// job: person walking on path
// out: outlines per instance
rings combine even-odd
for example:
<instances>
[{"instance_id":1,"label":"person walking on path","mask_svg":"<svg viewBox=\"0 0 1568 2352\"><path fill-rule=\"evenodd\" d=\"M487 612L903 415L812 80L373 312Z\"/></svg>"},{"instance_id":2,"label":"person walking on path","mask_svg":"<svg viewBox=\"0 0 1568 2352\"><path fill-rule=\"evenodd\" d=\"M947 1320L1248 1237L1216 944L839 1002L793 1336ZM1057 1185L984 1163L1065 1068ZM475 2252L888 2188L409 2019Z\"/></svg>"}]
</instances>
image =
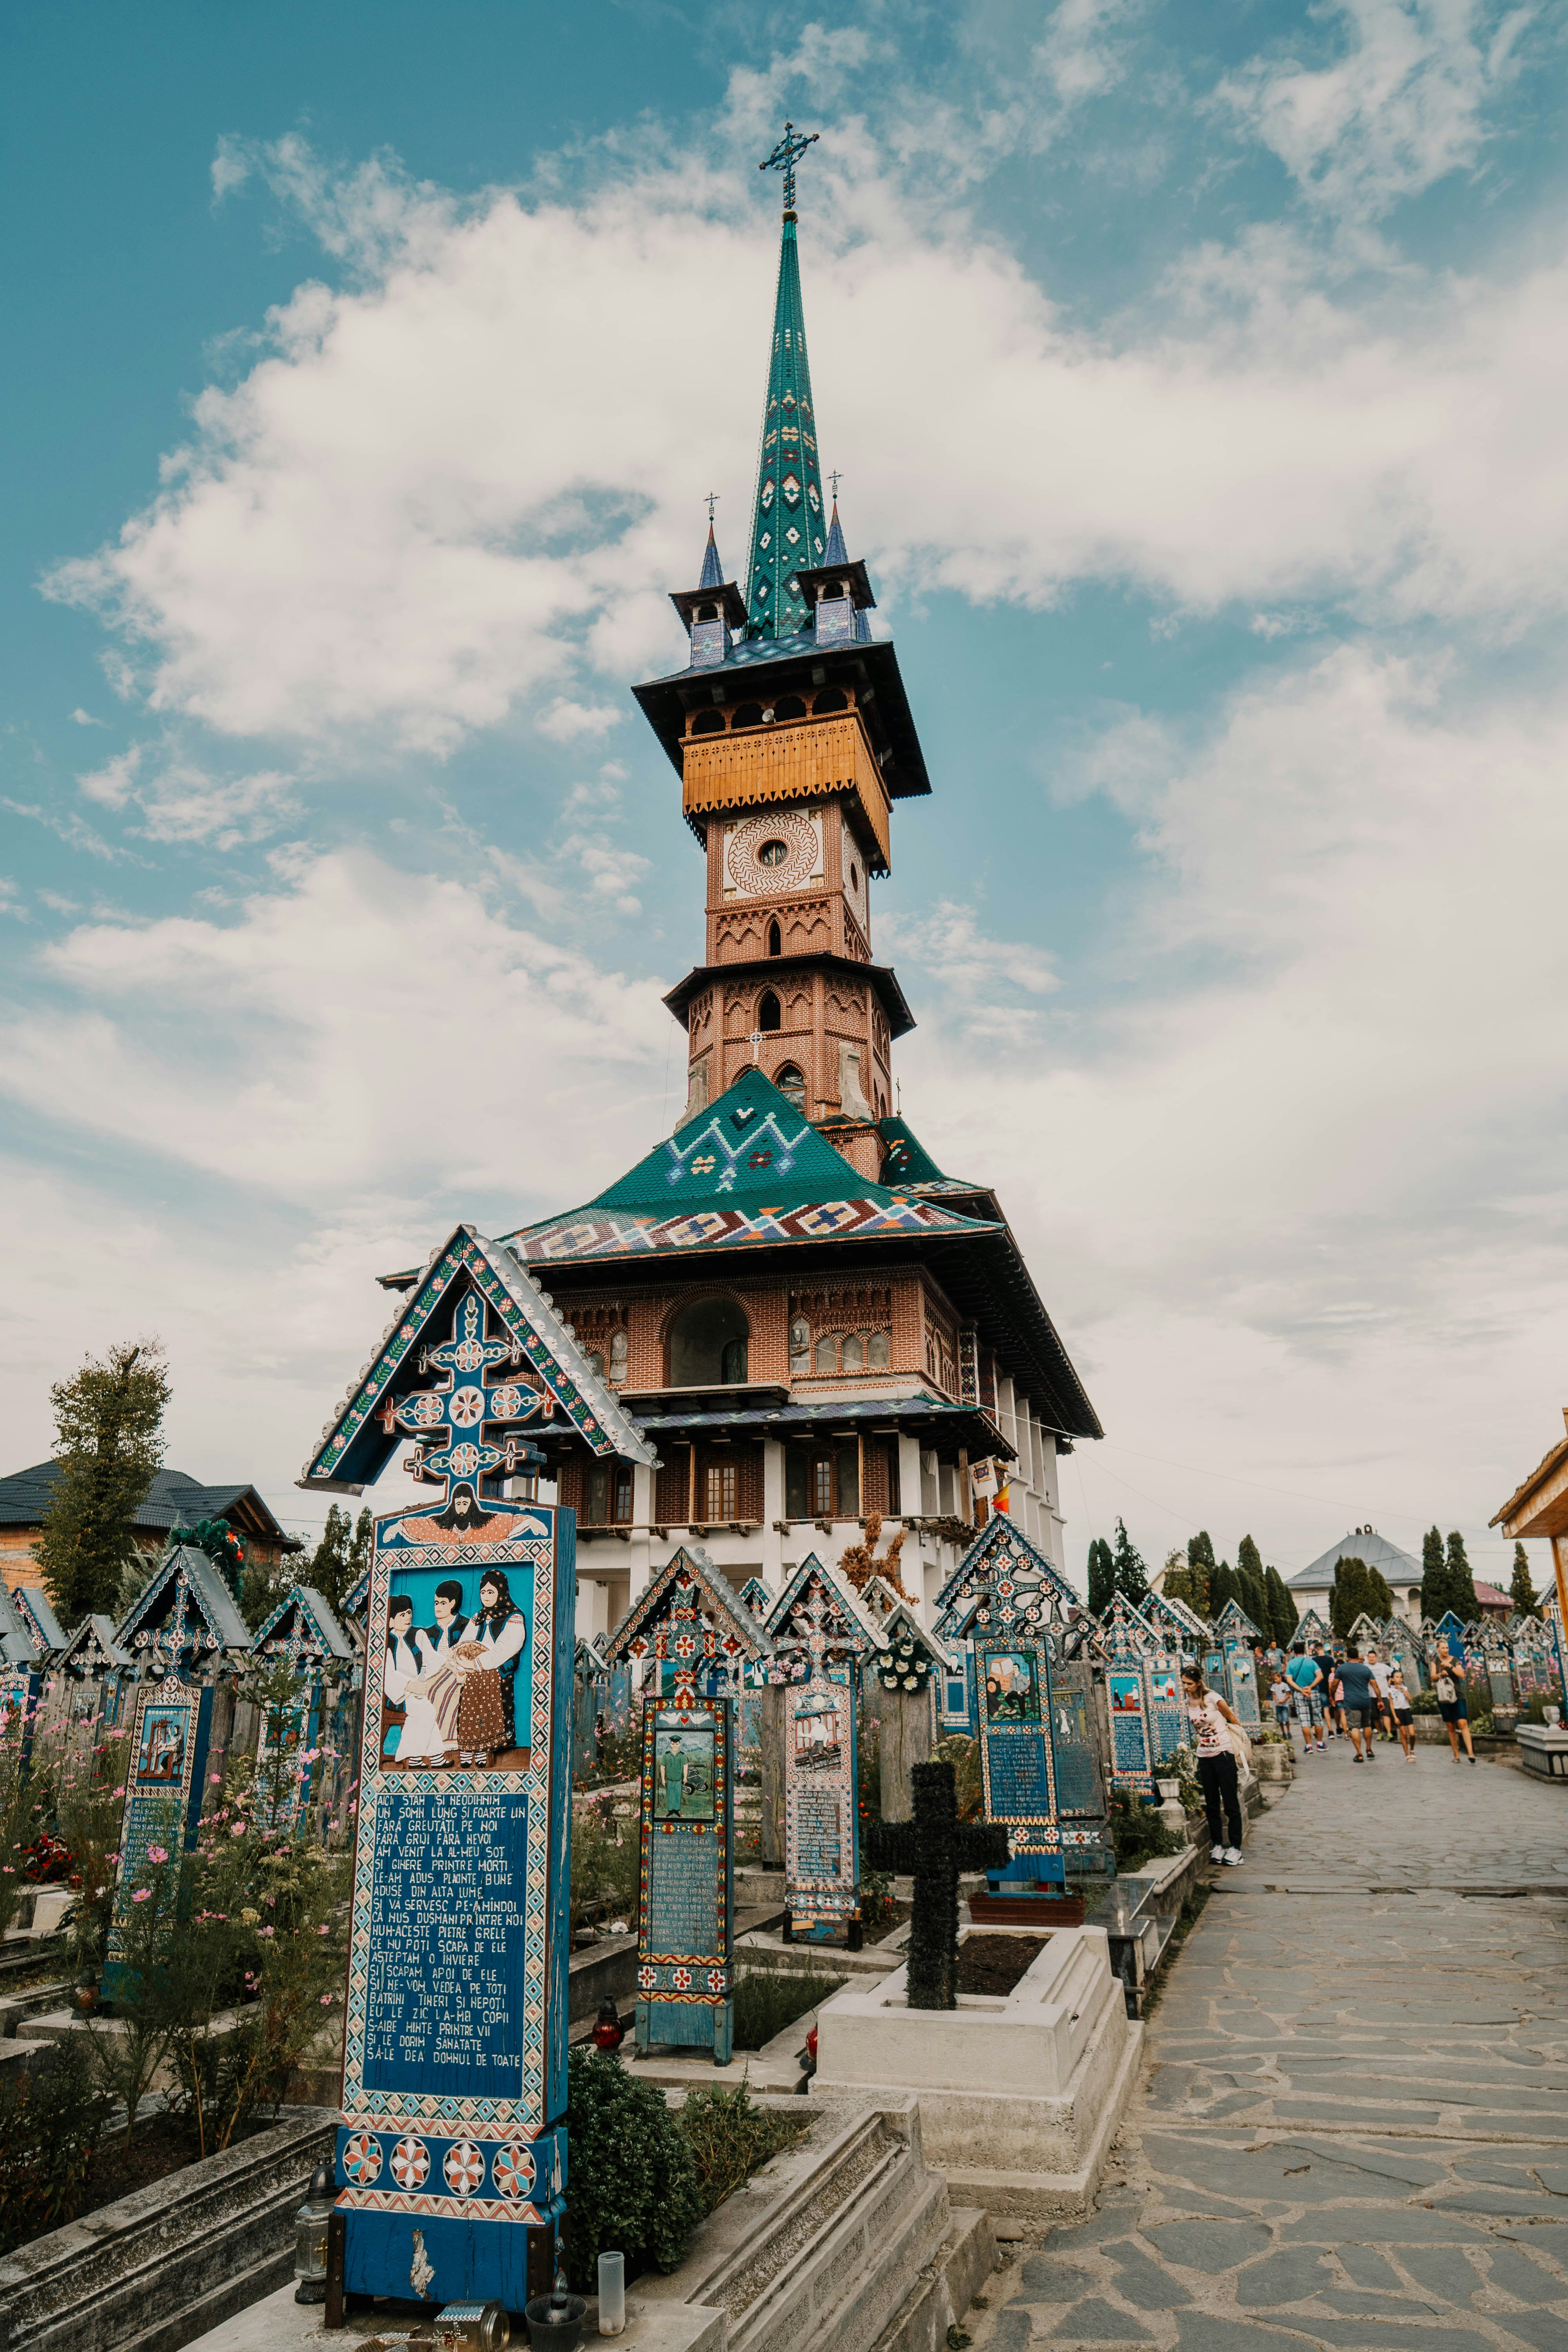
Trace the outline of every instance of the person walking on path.
<instances>
[{"instance_id":1,"label":"person walking on path","mask_svg":"<svg viewBox=\"0 0 1568 2352\"><path fill-rule=\"evenodd\" d=\"M1376 1681L1371 1665L1361 1660L1358 1648L1352 1644L1338 1668L1334 1695L1349 1730L1354 1763L1374 1760L1372 1726L1375 1712Z\"/></svg>"},{"instance_id":2,"label":"person walking on path","mask_svg":"<svg viewBox=\"0 0 1568 2352\"><path fill-rule=\"evenodd\" d=\"M1278 1727L1289 1744L1292 1707L1292 1688L1280 1668L1276 1666L1269 1686L1269 1696Z\"/></svg>"},{"instance_id":3,"label":"person walking on path","mask_svg":"<svg viewBox=\"0 0 1568 2352\"><path fill-rule=\"evenodd\" d=\"M1445 1640L1438 1646L1435 1684L1440 1716L1447 1728L1453 1761L1459 1762L1459 1740L1462 1734L1465 1751L1472 1767L1476 1762L1468 1715L1467 1685L1462 1661L1455 1661Z\"/></svg>"},{"instance_id":4,"label":"person walking on path","mask_svg":"<svg viewBox=\"0 0 1568 2352\"><path fill-rule=\"evenodd\" d=\"M1412 1705L1401 1665L1396 1661L1390 1669L1388 1693L1390 1706L1399 1740L1406 1760L1413 1762L1416 1759Z\"/></svg>"},{"instance_id":5,"label":"person walking on path","mask_svg":"<svg viewBox=\"0 0 1568 2352\"><path fill-rule=\"evenodd\" d=\"M1303 1643L1295 1643L1286 1672L1294 1690L1297 1718L1302 1732L1304 1758L1314 1753L1326 1753L1323 1723L1323 1678L1317 1660L1307 1654Z\"/></svg>"},{"instance_id":6,"label":"person walking on path","mask_svg":"<svg viewBox=\"0 0 1568 2352\"><path fill-rule=\"evenodd\" d=\"M1390 1672L1388 1664L1383 1662L1377 1649L1368 1649L1365 1662L1372 1669L1375 1685L1373 1699L1377 1718L1376 1728L1386 1740L1392 1742L1395 1737L1389 1697Z\"/></svg>"},{"instance_id":7,"label":"person walking on path","mask_svg":"<svg viewBox=\"0 0 1568 2352\"><path fill-rule=\"evenodd\" d=\"M1223 1698L1205 1686L1201 1669L1195 1665L1183 1669L1184 1694L1195 1747L1197 1775L1203 1790L1211 1846L1211 1862L1229 1866L1241 1864L1242 1818L1239 1799L1237 1756L1229 1736L1230 1726L1239 1727L1239 1718Z\"/></svg>"},{"instance_id":8,"label":"person walking on path","mask_svg":"<svg viewBox=\"0 0 1568 2352\"><path fill-rule=\"evenodd\" d=\"M1326 1738L1332 1738L1340 1736L1340 1727L1337 1724L1331 1696L1331 1691L1335 1672L1335 1662L1331 1650L1325 1647L1313 1654L1321 1678L1320 1689L1324 1711Z\"/></svg>"}]
</instances>

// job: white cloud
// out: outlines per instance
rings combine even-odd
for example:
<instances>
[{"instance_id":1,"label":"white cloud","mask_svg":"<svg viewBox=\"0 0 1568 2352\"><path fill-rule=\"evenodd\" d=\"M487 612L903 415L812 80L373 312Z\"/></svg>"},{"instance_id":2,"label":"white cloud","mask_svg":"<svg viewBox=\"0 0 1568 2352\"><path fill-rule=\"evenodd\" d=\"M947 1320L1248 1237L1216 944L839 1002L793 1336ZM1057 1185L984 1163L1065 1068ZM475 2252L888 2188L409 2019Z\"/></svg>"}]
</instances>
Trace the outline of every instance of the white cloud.
<instances>
[{"instance_id":1,"label":"white cloud","mask_svg":"<svg viewBox=\"0 0 1568 2352\"><path fill-rule=\"evenodd\" d=\"M680 658L664 591L693 572L700 546L700 488L727 485L731 562L742 546L756 422L734 354L764 347L773 234L736 215L732 186L684 158L668 174L531 209L502 191L465 207L375 165L336 180L289 142L272 170L356 277L345 292L307 283L272 317L272 348L235 390L203 394L195 440L168 461L163 492L108 548L56 573L51 593L100 606L141 660L152 706L195 714L224 732L328 743L357 731L439 751L543 694L547 729L599 726L611 707L574 686L584 659L616 678ZM1366 617L1517 624L1562 609L1568 573L1568 475L1558 423L1568 397L1568 274L1559 248L1512 282L1411 282L1397 310L1331 302L1279 236L1177 275L1182 326L1131 325L1115 339L1064 321L1009 256L970 233L936 243L906 210L863 130L820 161L822 202L805 255L825 446L857 485L850 524L889 591L921 583L1039 604L1077 578L1119 579L1184 608L1289 607L1317 594L1342 598ZM920 320L922 397L867 396ZM701 417L703 474L693 474L692 418Z\"/></svg>"},{"instance_id":2,"label":"white cloud","mask_svg":"<svg viewBox=\"0 0 1568 2352\"><path fill-rule=\"evenodd\" d=\"M1316 203L1348 220L1371 219L1478 159L1485 134L1484 107L1511 73L1514 46L1533 12L1526 6L1491 14L1475 0L1341 0L1336 9L1321 13L1343 26L1343 52L1323 67L1305 67L1293 56L1256 58L1218 84L1215 100L1280 160L1300 188Z\"/></svg>"},{"instance_id":3,"label":"white cloud","mask_svg":"<svg viewBox=\"0 0 1568 2352\"><path fill-rule=\"evenodd\" d=\"M542 714L537 722L542 732L560 742L601 737L621 723L626 714L618 708L609 705L585 706L576 701L559 699Z\"/></svg>"},{"instance_id":4,"label":"white cloud","mask_svg":"<svg viewBox=\"0 0 1568 2352\"><path fill-rule=\"evenodd\" d=\"M632 983L510 920L479 886L399 873L363 851L322 855L299 849L279 858L278 885L250 896L229 923L180 916L137 925L111 919L81 925L41 953L56 1000L6 1024L0 1036L0 1087L41 1113L262 1192L316 1202L379 1186L464 1198L485 1185L553 1206L586 1176L605 1137L613 1159L629 1107L642 1101L641 1137L665 1056L667 1019L655 985Z\"/></svg>"},{"instance_id":5,"label":"white cloud","mask_svg":"<svg viewBox=\"0 0 1568 2352\"><path fill-rule=\"evenodd\" d=\"M68 846L107 862L124 861L142 864L147 863L124 846L112 844L75 811L61 812L44 803L25 803L9 796L0 795L0 808L39 824L57 835Z\"/></svg>"},{"instance_id":6,"label":"white cloud","mask_svg":"<svg viewBox=\"0 0 1568 2352\"><path fill-rule=\"evenodd\" d=\"M1103 1002L1096 1009L1080 978L1059 1026L1047 1010L1037 1046L984 1091L985 1167L1017 1224L1113 1443L1082 1465L1104 1521L1118 1475L1173 1512L1207 1470L1279 1490L1237 1510L1318 1549L1361 1517L1475 1519L1500 1501L1547 1441L1560 1382L1568 1203L1555 1071L1568 961L1555 880L1568 849L1568 694L1462 693L1447 667L1343 649L1237 692L1213 730L1135 764L1148 884L1102 937ZM939 1161L974 1173L977 1089L963 1020L929 1006L901 1056L905 1109ZM1116 1453L1121 1439L1190 1468L1159 1476Z\"/></svg>"},{"instance_id":7,"label":"white cloud","mask_svg":"<svg viewBox=\"0 0 1568 2352\"><path fill-rule=\"evenodd\" d=\"M96 718L82 708L79 707L70 713L72 720L79 726L102 728L107 727L108 722Z\"/></svg>"},{"instance_id":8,"label":"white cloud","mask_svg":"<svg viewBox=\"0 0 1568 2352\"><path fill-rule=\"evenodd\" d=\"M1037 1007L1026 1000L1042 998L1061 985L1052 956L1034 946L990 937L982 930L974 908L944 899L921 916L885 917L879 927L879 951L897 954L924 973L944 1007L944 1018L959 1026L968 1038L1013 1046L1032 1043L1037 1025Z\"/></svg>"},{"instance_id":9,"label":"white cloud","mask_svg":"<svg viewBox=\"0 0 1568 2352\"><path fill-rule=\"evenodd\" d=\"M265 836L299 814L291 777L268 769L236 778L217 779L200 767L179 758L169 761L149 782L140 781L149 747L138 745L77 780L84 794L100 804L118 810L134 803L142 815L138 830L150 839L167 844L206 843L224 852Z\"/></svg>"}]
</instances>

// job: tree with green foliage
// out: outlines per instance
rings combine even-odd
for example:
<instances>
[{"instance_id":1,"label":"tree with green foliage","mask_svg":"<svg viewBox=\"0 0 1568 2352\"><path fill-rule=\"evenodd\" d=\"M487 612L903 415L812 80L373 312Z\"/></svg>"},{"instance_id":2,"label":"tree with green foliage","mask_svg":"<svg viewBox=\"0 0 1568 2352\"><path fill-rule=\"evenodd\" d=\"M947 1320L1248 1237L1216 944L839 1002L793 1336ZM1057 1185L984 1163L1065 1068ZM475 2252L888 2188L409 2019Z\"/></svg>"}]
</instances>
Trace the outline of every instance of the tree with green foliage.
<instances>
[{"instance_id":1,"label":"tree with green foliage","mask_svg":"<svg viewBox=\"0 0 1568 2352\"><path fill-rule=\"evenodd\" d=\"M1337 1561L1330 1603L1331 1622L1335 1635L1346 1640L1357 1620L1363 1613L1379 1621L1385 1621L1393 1614L1393 1594L1383 1575L1357 1556L1343 1556Z\"/></svg>"},{"instance_id":2,"label":"tree with green foliage","mask_svg":"<svg viewBox=\"0 0 1568 2352\"><path fill-rule=\"evenodd\" d=\"M35 1553L55 1610L68 1630L93 1612L114 1613L123 1576L137 1556L134 1519L163 1459L162 1421L172 1391L167 1369L159 1342L113 1346L101 1361L89 1357L70 1379L53 1385L50 1394L57 1427L57 1476Z\"/></svg>"},{"instance_id":3,"label":"tree with green foliage","mask_svg":"<svg viewBox=\"0 0 1568 2352\"><path fill-rule=\"evenodd\" d=\"M1446 1564L1448 1595L1446 1605L1454 1611L1465 1625L1474 1622L1479 1614L1473 1580L1461 1531L1454 1529L1447 1536Z\"/></svg>"},{"instance_id":4,"label":"tree with green foliage","mask_svg":"<svg viewBox=\"0 0 1568 2352\"><path fill-rule=\"evenodd\" d=\"M1182 1601L1199 1616L1206 1619L1208 1612L1208 1569L1185 1559L1180 1551L1173 1550L1166 1560L1163 1589L1167 1595Z\"/></svg>"},{"instance_id":5,"label":"tree with green foliage","mask_svg":"<svg viewBox=\"0 0 1568 2352\"><path fill-rule=\"evenodd\" d=\"M319 1591L336 1612L371 1562L374 1541L374 1522L369 1507L363 1508L353 1523L348 1512L332 1504L329 1510L321 1538L298 1579Z\"/></svg>"},{"instance_id":6,"label":"tree with green foliage","mask_svg":"<svg viewBox=\"0 0 1568 2352\"><path fill-rule=\"evenodd\" d=\"M1095 1538L1090 1543L1088 1560L1088 1603L1089 1611L1098 1616L1109 1607L1115 1591L1114 1562L1110 1544L1102 1538Z\"/></svg>"},{"instance_id":7,"label":"tree with green foliage","mask_svg":"<svg viewBox=\"0 0 1568 2352\"><path fill-rule=\"evenodd\" d=\"M1141 1607L1150 1591L1146 1563L1129 1538L1123 1520L1119 1517L1116 1523L1116 1538L1113 1559L1114 1581L1116 1593L1133 1607Z\"/></svg>"},{"instance_id":8,"label":"tree with green foliage","mask_svg":"<svg viewBox=\"0 0 1568 2352\"><path fill-rule=\"evenodd\" d=\"M1423 1576L1421 1603L1423 1618L1437 1622L1447 1610L1447 1566L1440 1530L1435 1524L1424 1537L1422 1553Z\"/></svg>"},{"instance_id":9,"label":"tree with green foliage","mask_svg":"<svg viewBox=\"0 0 1568 2352\"><path fill-rule=\"evenodd\" d=\"M1284 1647L1289 1646L1299 1621L1300 1612L1278 1570L1271 1565L1265 1571L1266 1594L1268 1604L1268 1628L1276 1643Z\"/></svg>"},{"instance_id":10,"label":"tree with green foliage","mask_svg":"<svg viewBox=\"0 0 1568 2352\"><path fill-rule=\"evenodd\" d=\"M1209 1573L1210 1617L1215 1621L1233 1599L1245 1610L1247 1606L1236 1571L1227 1561L1221 1560L1214 1565Z\"/></svg>"},{"instance_id":11,"label":"tree with green foliage","mask_svg":"<svg viewBox=\"0 0 1568 2352\"><path fill-rule=\"evenodd\" d=\"M1266 1637L1272 1630L1263 1561L1254 1538L1248 1534L1243 1537L1239 1546L1236 1573L1243 1608Z\"/></svg>"},{"instance_id":12,"label":"tree with green foliage","mask_svg":"<svg viewBox=\"0 0 1568 2352\"><path fill-rule=\"evenodd\" d=\"M1516 1539L1510 1596L1514 1611L1522 1615L1540 1617L1539 1599L1533 1588L1528 1559L1523 1543Z\"/></svg>"}]
</instances>

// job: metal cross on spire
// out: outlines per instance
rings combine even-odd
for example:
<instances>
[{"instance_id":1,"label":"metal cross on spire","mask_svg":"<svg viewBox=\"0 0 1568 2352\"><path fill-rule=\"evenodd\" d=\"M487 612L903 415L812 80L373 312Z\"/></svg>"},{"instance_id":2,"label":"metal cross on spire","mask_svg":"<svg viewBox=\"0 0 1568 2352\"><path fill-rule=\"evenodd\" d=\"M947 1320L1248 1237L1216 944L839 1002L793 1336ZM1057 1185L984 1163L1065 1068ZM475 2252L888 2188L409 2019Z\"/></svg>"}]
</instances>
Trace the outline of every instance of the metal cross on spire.
<instances>
[{"instance_id":1,"label":"metal cross on spire","mask_svg":"<svg viewBox=\"0 0 1568 2352\"><path fill-rule=\"evenodd\" d=\"M714 508L721 494L711 492L705 494L710 522L711 530L714 520Z\"/></svg>"},{"instance_id":2,"label":"metal cross on spire","mask_svg":"<svg viewBox=\"0 0 1568 2352\"><path fill-rule=\"evenodd\" d=\"M758 170L778 169L784 172L784 212L785 219L794 218L795 205L795 163L821 135L816 133L806 135L796 132L792 121L786 120L784 136L767 159L759 163Z\"/></svg>"}]
</instances>

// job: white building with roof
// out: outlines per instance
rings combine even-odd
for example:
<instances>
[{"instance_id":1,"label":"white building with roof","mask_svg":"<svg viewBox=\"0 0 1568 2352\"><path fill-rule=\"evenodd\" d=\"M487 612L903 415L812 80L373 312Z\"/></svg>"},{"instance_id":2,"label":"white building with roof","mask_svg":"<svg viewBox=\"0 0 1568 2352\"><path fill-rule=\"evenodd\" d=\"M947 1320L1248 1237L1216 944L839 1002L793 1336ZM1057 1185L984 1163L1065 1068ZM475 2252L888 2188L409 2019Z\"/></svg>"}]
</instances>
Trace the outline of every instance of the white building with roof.
<instances>
[{"instance_id":1,"label":"white building with roof","mask_svg":"<svg viewBox=\"0 0 1568 2352\"><path fill-rule=\"evenodd\" d=\"M1352 1530L1307 1567L1283 1580L1300 1614L1311 1607L1327 1624L1336 1567L1342 1559L1357 1558L1384 1577L1392 1593L1395 1613L1415 1627L1421 1623L1422 1562L1388 1541L1369 1526Z\"/></svg>"}]
</instances>

